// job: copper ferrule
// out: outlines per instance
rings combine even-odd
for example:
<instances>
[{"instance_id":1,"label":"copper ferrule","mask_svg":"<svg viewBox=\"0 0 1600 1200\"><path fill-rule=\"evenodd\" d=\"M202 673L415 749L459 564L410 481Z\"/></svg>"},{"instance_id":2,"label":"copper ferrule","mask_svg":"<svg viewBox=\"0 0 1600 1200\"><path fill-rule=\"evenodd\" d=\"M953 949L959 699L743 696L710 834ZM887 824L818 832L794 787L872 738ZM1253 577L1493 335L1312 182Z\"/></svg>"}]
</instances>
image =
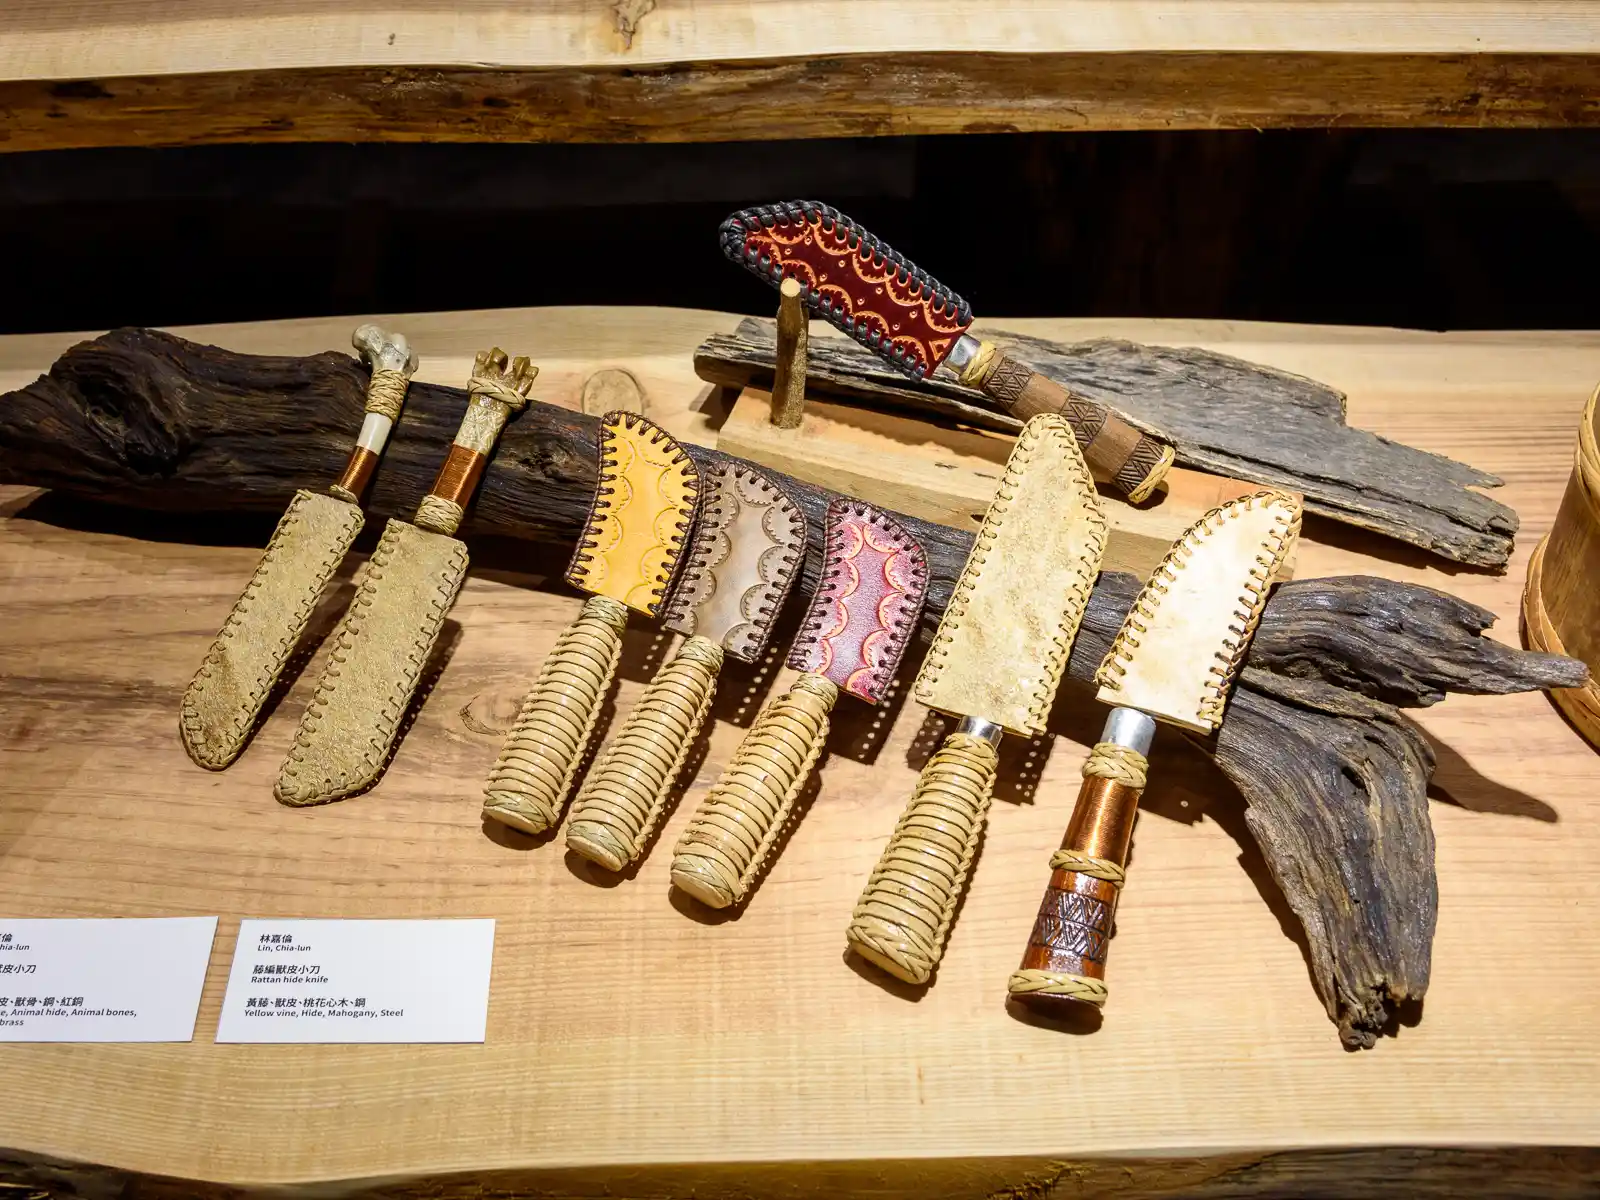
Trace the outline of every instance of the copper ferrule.
<instances>
[{"instance_id":1,"label":"copper ferrule","mask_svg":"<svg viewBox=\"0 0 1600 1200\"><path fill-rule=\"evenodd\" d=\"M465 508L470 500L482 476L486 462L486 457L473 450L453 443L431 489L431 494Z\"/></svg>"},{"instance_id":2,"label":"copper ferrule","mask_svg":"<svg viewBox=\"0 0 1600 1200\"><path fill-rule=\"evenodd\" d=\"M1120 866L1126 865L1140 796L1138 791L1114 780L1093 777L1085 779L1062 845L1064 849L1070 849L1114 862Z\"/></svg>"},{"instance_id":3,"label":"copper ferrule","mask_svg":"<svg viewBox=\"0 0 1600 1200\"><path fill-rule=\"evenodd\" d=\"M343 472L332 489L335 495L339 495L341 490L353 497L359 502L375 471L379 456L359 444L353 448Z\"/></svg>"}]
</instances>

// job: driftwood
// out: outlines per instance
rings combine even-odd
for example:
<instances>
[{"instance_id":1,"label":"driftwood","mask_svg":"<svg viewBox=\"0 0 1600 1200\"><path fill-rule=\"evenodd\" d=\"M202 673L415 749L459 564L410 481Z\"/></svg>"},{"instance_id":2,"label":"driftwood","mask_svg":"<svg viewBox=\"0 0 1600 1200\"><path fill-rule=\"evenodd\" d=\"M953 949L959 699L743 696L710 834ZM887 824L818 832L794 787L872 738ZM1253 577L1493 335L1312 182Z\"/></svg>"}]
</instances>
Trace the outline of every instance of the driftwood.
<instances>
[{"instance_id":1,"label":"driftwood","mask_svg":"<svg viewBox=\"0 0 1600 1200\"><path fill-rule=\"evenodd\" d=\"M1302 579L1280 587L1269 603L1221 731L1205 746L1247 799L1247 821L1308 937L1314 977L1330 1015L1349 1044L1369 1046L1403 1000L1420 998L1426 987L1436 894L1426 790L1433 763L1429 743L1392 705L1430 705L1448 692L1503 693L1578 684L1587 672L1574 660L1519 651L1478 636L1494 619L1487 611L1429 589L1377 578ZM0 398L0 482L41 485L84 498L163 511L279 511L298 487L323 488L338 471L361 412L366 375L354 358L333 352L299 359L245 356L150 331L121 330L73 348L41 380ZM579 532L594 482L594 417L533 403L502 440L462 533L570 543ZM466 400L460 389L415 383L368 499L373 517L408 516L429 484ZM1135 595L1139 580L1110 572L1099 580L1069 666L1072 680L1088 681ZM923 634L931 634L971 544L970 534L903 517L925 546L932 578ZM814 585L820 553L820 515L832 493L790 480L811 524L805 587ZM702 465L721 457L714 450L690 447Z\"/></svg>"},{"instance_id":2,"label":"driftwood","mask_svg":"<svg viewBox=\"0 0 1600 1200\"><path fill-rule=\"evenodd\" d=\"M1178 464L1302 492L1309 512L1386 535L1458 562L1504 570L1511 552L1519 518L1512 509L1470 488L1498 486L1502 480L1453 460L1389 441L1345 424L1344 395L1312 380L1202 349L1156 347L1106 339L1071 344L991 330L1013 356L1053 379L1124 414L1130 422L1173 443ZM810 345L809 372L813 387L873 404L912 408L986 428L1014 432L1020 424L981 393L959 386L948 370L923 383L911 380L849 339L818 336ZM746 318L732 334L713 336L696 351L696 370L709 381L732 386L771 379L775 349L771 322Z\"/></svg>"}]
</instances>

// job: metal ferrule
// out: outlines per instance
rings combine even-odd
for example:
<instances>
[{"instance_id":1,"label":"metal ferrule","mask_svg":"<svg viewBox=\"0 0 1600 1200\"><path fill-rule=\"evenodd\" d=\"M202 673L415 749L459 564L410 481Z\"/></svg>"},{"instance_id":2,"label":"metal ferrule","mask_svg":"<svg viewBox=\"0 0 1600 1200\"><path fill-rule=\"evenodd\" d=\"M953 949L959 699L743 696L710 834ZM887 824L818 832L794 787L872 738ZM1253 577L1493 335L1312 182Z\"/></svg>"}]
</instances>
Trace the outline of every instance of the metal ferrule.
<instances>
[{"instance_id":1,"label":"metal ferrule","mask_svg":"<svg viewBox=\"0 0 1600 1200\"><path fill-rule=\"evenodd\" d=\"M1155 720L1143 712L1136 709L1119 707L1112 710L1104 727L1101 740L1131 749L1144 756L1148 756L1156 728Z\"/></svg>"},{"instance_id":2,"label":"metal ferrule","mask_svg":"<svg viewBox=\"0 0 1600 1200\"><path fill-rule=\"evenodd\" d=\"M963 333L958 338L944 360L946 365L958 372L970 363L976 356L981 346L980 341L971 335Z\"/></svg>"},{"instance_id":3,"label":"metal ferrule","mask_svg":"<svg viewBox=\"0 0 1600 1200\"><path fill-rule=\"evenodd\" d=\"M985 740L992 746L998 746L1004 733L1004 727L980 718L967 716L961 719L955 732L965 734Z\"/></svg>"}]
</instances>

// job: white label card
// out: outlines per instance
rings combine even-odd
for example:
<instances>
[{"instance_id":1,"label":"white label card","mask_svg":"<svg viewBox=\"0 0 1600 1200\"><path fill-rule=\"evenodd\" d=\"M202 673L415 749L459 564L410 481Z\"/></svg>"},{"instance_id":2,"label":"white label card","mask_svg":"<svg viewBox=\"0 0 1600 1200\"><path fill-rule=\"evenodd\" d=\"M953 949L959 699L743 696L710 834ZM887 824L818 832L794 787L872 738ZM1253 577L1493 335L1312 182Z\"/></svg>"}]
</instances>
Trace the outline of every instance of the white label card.
<instances>
[{"instance_id":1,"label":"white label card","mask_svg":"<svg viewBox=\"0 0 1600 1200\"><path fill-rule=\"evenodd\" d=\"M0 919L0 1041L53 1042L191 1042L217 923L215 916L183 918L71 919Z\"/></svg>"},{"instance_id":2,"label":"white label card","mask_svg":"<svg viewBox=\"0 0 1600 1200\"><path fill-rule=\"evenodd\" d=\"M431 920L251 920L242 921L216 1038L218 1042L281 1043L482 1043L485 1037L495 923L493 919Z\"/></svg>"}]
</instances>

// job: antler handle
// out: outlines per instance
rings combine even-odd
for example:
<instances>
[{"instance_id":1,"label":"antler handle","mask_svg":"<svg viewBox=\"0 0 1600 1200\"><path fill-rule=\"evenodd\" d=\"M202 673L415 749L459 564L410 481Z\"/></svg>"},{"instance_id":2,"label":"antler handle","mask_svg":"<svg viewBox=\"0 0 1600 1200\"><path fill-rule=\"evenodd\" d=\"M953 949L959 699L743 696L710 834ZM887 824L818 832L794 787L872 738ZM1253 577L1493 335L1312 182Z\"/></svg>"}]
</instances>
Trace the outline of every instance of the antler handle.
<instances>
[{"instance_id":1,"label":"antler handle","mask_svg":"<svg viewBox=\"0 0 1600 1200\"><path fill-rule=\"evenodd\" d=\"M593 732L601 705L617 668L627 616L627 607L606 597L591 596L575 622L561 635L524 701L516 721L488 778L482 816L531 833L542 833L557 824L576 769Z\"/></svg>"},{"instance_id":2,"label":"antler handle","mask_svg":"<svg viewBox=\"0 0 1600 1200\"><path fill-rule=\"evenodd\" d=\"M331 495L352 504L358 504L373 475L394 423L398 420L411 377L417 369L418 357L404 336L371 324L357 327L352 336L352 343L370 367L363 424L340 479L329 488Z\"/></svg>"},{"instance_id":3,"label":"antler handle","mask_svg":"<svg viewBox=\"0 0 1600 1200\"><path fill-rule=\"evenodd\" d=\"M829 714L838 695L837 686L820 675L802 674L788 692L763 710L730 765L695 814L675 850L671 874L673 884L712 908L724 908L742 900L761 868L823 748L829 726Z\"/></svg>"},{"instance_id":4,"label":"antler handle","mask_svg":"<svg viewBox=\"0 0 1600 1200\"><path fill-rule=\"evenodd\" d=\"M1146 781L1148 744L1155 722L1132 710L1116 709L1103 741L1095 746L1083 769L1084 780L1062 847L1051 858L1052 873L1020 968L1009 977L1009 995L1034 1008L1049 1010L1077 1004L1103 1005L1108 995L1105 966L1117 899L1125 877L1125 868L1138 802ZM1143 740L1136 748L1113 740L1118 717L1141 719L1142 738L1121 738L1122 742Z\"/></svg>"},{"instance_id":5,"label":"antler handle","mask_svg":"<svg viewBox=\"0 0 1600 1200\"><path fill-rule=\"evenodd\" d=\"M1059 413L1072 424L1089 467L1097 480L1110 483L1135 503L1147 499L1174 463L1174 452L1169 445L1138 430L1102 404L1071 392L996 348L992 343L984 342L959 376L964 385L978 389L1002 403L1023 422L1043 412Z\"/></svg>"},{"instance_id":6,"label":"antler handle","mask_svg":"<svg viewBox=\"0 0 1600 1200\"><path fill-rule=\"evenodd\" d=\"M915 985L927 982L938 962L981 836L993 793L997 762L995 741L960 730L950 736L921 772L916 790L858 901L846 936L854 952L896 977Z\"/></svg>"},{"instance_id":7,"label":"antler handle","mask_svg":"<svg viewBox=\"0 0 1600 1200\"><path fill-rule=\"evenodd\" d=\"M578 792L566 838L568 848L611 871L620 871L638 857L666 809L669 793L710 708L724 655L721 645L698 635L686 641L672 660L662 668Z\"/></svg>"}]
</instances>

